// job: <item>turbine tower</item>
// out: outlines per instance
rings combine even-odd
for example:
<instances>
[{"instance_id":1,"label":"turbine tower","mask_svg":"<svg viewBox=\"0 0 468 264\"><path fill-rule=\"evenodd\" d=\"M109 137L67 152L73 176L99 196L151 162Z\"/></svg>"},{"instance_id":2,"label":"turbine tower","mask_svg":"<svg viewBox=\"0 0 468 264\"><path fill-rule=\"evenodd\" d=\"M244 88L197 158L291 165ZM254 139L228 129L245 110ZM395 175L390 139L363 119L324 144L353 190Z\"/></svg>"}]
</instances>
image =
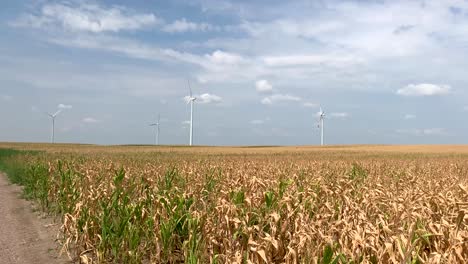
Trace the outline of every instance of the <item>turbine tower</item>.
<instances>
[{"instance_id":1,"label":"turbine tower","mask_svg":"<svg viewBox=\"0 0 468 264\"><path fill-rule=\"evenodd\" d=\"M318 113L319 115L319 126L321 130L321 146L325 145L324 144L324 123L325 113L320 106L320 112Z\"/></svg>"},{"instance_id":2,"label":"turbine tower","mask_svg":"<svg viewBox=\"0 0 468 264\"><path fill-rule=\"evenodd\" d=\"M193 106L196 99L197 98L192 95L192 91L190 86L190 81L188 80L189 91L190 93L187 102L188 105L190 102L190 132L189 145L192 146L193 140Z\"/></svg>"},{"instance_id":3,"label":"turbine tower","mask_svg":"<svg viewBox=\"0 0 468 264\"><path fill-rule=\"evenodd\" d=\"M159 145L159 141L160 125L160 114L158 114L158 118L156 123L150 124L150 126L155 126L156 128L156 134L155 141L155 145Z\"/></svg>"},{"instance_id":4,"label":"turbine tower","mask_svg":"<svg viewBox=\"0 0 468 264\"><path fill-rule=\"evenodd\" d=\"M54 139L55 133L55 119L57 116L62 110L61 109L57 111L54 114L46 113L52 120L52 128L51 143L55 143L55 137Z\"/></svg>"}]
</instances>

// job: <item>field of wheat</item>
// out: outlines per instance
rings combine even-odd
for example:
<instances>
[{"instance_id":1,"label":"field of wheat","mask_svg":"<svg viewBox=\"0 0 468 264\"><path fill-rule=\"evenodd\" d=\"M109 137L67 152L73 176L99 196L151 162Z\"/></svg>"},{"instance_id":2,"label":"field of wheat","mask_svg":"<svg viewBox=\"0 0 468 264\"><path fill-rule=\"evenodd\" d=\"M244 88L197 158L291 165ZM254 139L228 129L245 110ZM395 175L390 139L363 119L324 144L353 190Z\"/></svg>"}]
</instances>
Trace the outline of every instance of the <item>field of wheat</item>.
<instances>
[{"instance_id":1,"label":"field of wheat","mask_svg":"<svg viewBox=\"0 0 468 264\"><path fill-rule=\"evenodd\" d=\"M62 226L60 236L64 254L80 263L468 263L468 151L428 151L401 151L376 147L334 148L188 148L61 146L29 145L4 145L0 169L7 171L12 180L24 185L26 196L37 201L44 210L62 217Z\"/></svg>"}]
</instances>

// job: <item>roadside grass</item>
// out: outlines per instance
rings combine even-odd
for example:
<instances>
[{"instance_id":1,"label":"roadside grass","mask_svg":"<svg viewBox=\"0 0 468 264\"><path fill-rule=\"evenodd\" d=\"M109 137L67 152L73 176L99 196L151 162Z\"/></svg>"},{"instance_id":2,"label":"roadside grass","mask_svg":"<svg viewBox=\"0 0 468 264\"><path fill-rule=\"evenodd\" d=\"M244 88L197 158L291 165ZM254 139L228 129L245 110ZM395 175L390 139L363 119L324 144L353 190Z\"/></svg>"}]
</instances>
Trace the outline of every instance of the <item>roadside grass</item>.
<instances>
[{"instance_id":1,"label":"roadside grass","mask_svg":"<svg viewBox=\"0 0 468 264\"><path fill-rule=\"evenodd\" d=\"M27 199L38 201L43 211L49 211L49 203L48 194L50 190L50 180L47 165L42 163L36 163L33 161L42 151L30 151L10 149L0 149L0 170L6 174L11 183L23 186L23 197Z\"/></svg>"},{"instance_id":2,"label":"roadside grass","mask_svg":"<svg viewBox=\"0 0 468 264\"><path fill-rule=\"evenodd\" d=\"M24 175L27 169L25 166L24 161L15 158L16 156L21 155L35 155L39 153L39 151L26 151L22 150L10 149L0 148L0 171L6 173L10 181L15 184L24 185L25 181Z\"/></svg>"}]
</instances>

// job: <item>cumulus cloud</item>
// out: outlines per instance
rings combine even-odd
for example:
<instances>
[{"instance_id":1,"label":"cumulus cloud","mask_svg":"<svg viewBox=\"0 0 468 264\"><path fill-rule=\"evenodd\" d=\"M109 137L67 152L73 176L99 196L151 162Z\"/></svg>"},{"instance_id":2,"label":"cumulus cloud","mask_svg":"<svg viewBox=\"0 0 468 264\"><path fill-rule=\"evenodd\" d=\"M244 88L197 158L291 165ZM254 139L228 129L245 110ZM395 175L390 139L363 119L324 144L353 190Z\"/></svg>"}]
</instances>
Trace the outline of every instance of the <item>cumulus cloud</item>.
<instances>
[{"instance_id":1,"label":"cumulus cloud","mask_svg":"<svg viewBox=\"0 0 468 264\"><path fill-rule=\"evenodd\" d=\"M182 18L164 26L162 29L163 31L171 33L178 33L190 31L209 31L214 30L217 28L216 27L210 24L206 23L197 23L188 21L184 18Z\"/></svg>"},{"instance_id":2,"label":"cumulus cloud","mask_svg":"<svg viewBox=\"0 0 468 264\"><path fill-rule=\"evenodd\" d=\"M59 109L71 109L72 107L72 105L60 104L57 106Z\"/></svg>"},{"instance_id":3,"label":"cumulus cloud","mask_svg":"<svg viewBox=\"0 0 468 264\"><path fill-rule=\"evenodd\" d=\"M196 103L204 104L217 103L221 103L222 101L222 97L213 94L205 93L204 94L198 95L194 95L194 96L196 99ZM186 96L183 98L185 102L189 102L190 97L188 96Z\"/></svg>"},{"instance_id":4,"label":"cumulus cloud","mask_svg":"<svg viewBox=\"0 0 468 264\"><path fill-rule=\"evenodd\" d=\"M256 90L257 92L264 93L269 93L273 91L273 86L266 80L257 80L255 84Z\"/></svg>"},{"instance_id":5,"label":"cumulus cloud","mask_svg":"<svg viewBox=\"0 0 468 264\"><path fill-rule=\"evenodd\" d=\"M396 93L399 95L406 96L432 96L449 94L451 91L451 87L448 85L440 85L425 83L421 83L423 84L410 84L400 89L398 89Z\"/></svg>"},{"instance_id":6,"label":"cumulus cloud","mask_svg":"<svg viewBox=\"0 0 468 264\"><path fill-rule=\"evenodd\" d=\"M86 117L82 119L82 122L85 123L99 123L100 121L92 117Z\"/></svg>"},{"instance_id":7,"label":"cumulus cloud","mask_svg":"<svg viewBox=\"0 0 468 264\"><path fill-rule=\"evenodd\" d=\"M282 102L295 102L303 100L299 97L287 94L273 94L273 95L266 97L261 100L261 103L265 105L270 105Z\"/></svg>"},{"instance_id":8,"label":"cumulus cloud","mask_svg":"<svg viewBox=\"0 0 468 264\"><path fill-rule=\"evenodd\" d=\"M122 7L115 7L106 8L98 5L82 3L74 4L67 2L53 4L47 4L42 7L38 14L26 14L22 16L17 20L11 24L15 26L23 27L42 28L46 29L51 28L61 28L68 31L81 31L97 33L102 32L118 32L124 30L134 30L153 25L162 21L153 14L138 14L132 11Z\"/></svg>"},{"instance_id":9,"label":"cumulus cloud","mask_svg":"<svg viewBox=\"0 0 468 264\"><path fill-rule=\"evenodd\" d=\"M218 103L222 102L222 98L219 96L213 94L205 93L201 95L198 98L199 103L205 104L212 103Z\"/></svg>"},{"instance_id":10,"label":"cumulus cloud","mask_svg":"<svg viewBox=\"0 0 468 264\"><path fill-rule=\"evenodd\" d=\"M225 52L220 50L216 50L211 54L206 54L205 57L206 58L211 62L216 64L220 64L233 65L242 63L245 60L240 55L232 53Z\"/></svg>"},{"instance_id":11,"label":"cumulus cloud","mask_svg":"<svg viewBox=\"0 0 468 264\"><path fill-rule=\"evenodd\" d=\"M407 119L412 119L416 118L416 116L412 114L406 114L404 117L404 119L409 120Z\"/></svg>"},{"instance_id":12,"label":"cumulus cloud","mask_svg":"<svg viewBox=\"0 0 468 264\"><path fill-rule=\"evenodd\" d=\"M153 26L159 26L160 30L167 32L204 31L219 30L219 27L206 23L196 23L190 22L183 18L168 24L162 19L151 13L138 13L128 8L121 6L113 6L109 7L95 4L89 4L85 2L64 2L53 4L45 4L36 12L24 14L14 21L10 22L10 26L17 27L26 27L45 30L50 32L52 30L62 30L63 32L82 33L80 35L74 35L75 39L70 39L70 35L65 35L61 37L57 35L47 41L62 45L79 47L83 48L106 49L118 52L124 53L129 56L147 59L152 59L157 56L159 60L161 55L177 59L181 59L175 57L186 57L186 62L201 64L201 60L184 54L180 54L170 49L160 49L147 46L129 41L122 41L119 43L100 43L104 39L95 39L96 35L87 35L83 33L93 33L118 32L128 30L138 30ZM215 60L219 58L226 54L215 52ZM106 39L110 42L114 42L122 38L114 38L114 40ZM232 59L230 56L227 60Z\"/></svg>"}]
</instances>

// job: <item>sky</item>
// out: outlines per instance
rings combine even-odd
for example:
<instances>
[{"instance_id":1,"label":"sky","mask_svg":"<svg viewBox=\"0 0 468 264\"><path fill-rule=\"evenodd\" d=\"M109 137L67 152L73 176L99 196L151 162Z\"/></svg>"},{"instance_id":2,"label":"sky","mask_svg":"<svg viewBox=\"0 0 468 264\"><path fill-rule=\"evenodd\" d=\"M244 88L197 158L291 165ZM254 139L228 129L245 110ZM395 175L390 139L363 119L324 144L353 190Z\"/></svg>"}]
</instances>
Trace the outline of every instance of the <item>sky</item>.
<instances>
[{"instance_id":1,"label":"sky","mask_svg":"<svg viewBox=\"0 0 468 264\"><path fill-rule=\"evenodd\" d=\"M468 144L468 10L468 1L461 0L429 1L395 0L328 1L230 0L183 0L161 1L85 0L49 1L1 0L0 8L0 141L49 142L51 133L51 119L47 114L61 110L56 119L55 142L105 144L152 144L155 140L155 129L150 126L160 114L160 143L183 145L189 142L190 106L186 103L189 81L196 99L194 107L194 145L315 145L320 143L320 131L317 126L319 107L325 111L325 144Z\"/></svg>"}]
</instances>

